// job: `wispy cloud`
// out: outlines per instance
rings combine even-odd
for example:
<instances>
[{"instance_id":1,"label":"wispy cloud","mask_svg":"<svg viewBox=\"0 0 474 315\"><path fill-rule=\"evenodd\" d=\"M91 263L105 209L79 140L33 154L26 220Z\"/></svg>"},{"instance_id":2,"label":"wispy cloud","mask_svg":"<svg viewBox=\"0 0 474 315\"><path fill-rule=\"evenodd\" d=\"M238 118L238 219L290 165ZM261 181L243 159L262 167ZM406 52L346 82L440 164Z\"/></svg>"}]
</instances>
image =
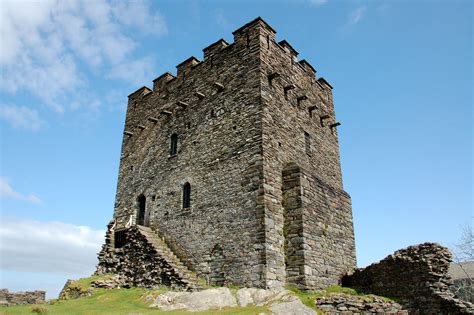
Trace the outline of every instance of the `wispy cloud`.
<instances>
[{"instance_id":1,"label":"wispy cloud","mask_svg":"<svg viewBox=\"0 0 474 315\"><path fill-rule=\"evenodd\" d=\"M309 0L310 4L317 7L321 6L327 3L329 1L327 0Z\"/></svg>"},{"instance_id":2,"label":"wispy cloud","mask_svg":"<svg viewBox=\"0 0 474 315\"><path fill-rule=\"evenodd\" d=\"M10 105L0 104L0 118L8 122L13 128L29 130L36 131L40 129L44 124L43 120L41 119L37 110L33 109L23 106Z\"/></svg>"},{"instance_id":3,"label":"wispy cloud","mask_svg":"<svg viewBox=\"0 0 474 315\"><path fill-rule=\"evenodd\" d=\"M153 75L152 71L155 69L152 66L154 62L152 57L147 56L130 62L126 62L112 66L107 77L114 79L119 79L137 85L143 85L147 78L151 77ZM133 75L130 74L133 73Z\"/></svg>"},{"instance_id":4,"label":"wispy cloud","mask_svg":"<svg viewBox=\"0 0 474 315\"><path fill-rule=\"evenodd\" d=\"M0 90L12 94L27 91L54 110L60 112L69 109L64 104L90 90L89 74L101 76L111 68L135 64L143 58L135 56L137 48L136 34L143 35L161 36L167 33L166 21L159 12L150 8L150 2L146 0L126 2L118 2L106 0L88 1L63 1L55 0L32 2L3 0L0 12L0 63ZM142 69L136 69L130 66L128 76L133 77L137 74L143 79Z\"/></svg>"},{"instance_id":5,"label":"wispy cloud","mask_svg":"<svg viewBox=\"0 0 474 315\"><path fill-rule=\"evenodd\" d=\"M2 258L0 262L1 269L21 272L58 273L83 274L87 272L92 273L97 262L97 254L104 239L104 230L95 230L86 226L80 226L59 222L42 222L30 220L4 219L0 227L0 254Z\"/></svg>"},{"instance_id":6,"label":"wispy cloud","mask_svg":"<svg viewBox=\"0 0 474 315\"><path fill-rule=\"evenodd\" d=\"M216 12L215 17L216 23L220 26L224 28L228 28L232 26L232 25L228 19L225 15L223 10L222 9L218 9Z\"/></svg>"},{"instance_id":7,"label":"wispy cloud","mask_svg":"<svg viewBox=\"0 0 474 315\"><path fill-rule=\"evenodd\" d=\"M350 25L354 25L360 22L362 18L363 18L367 10L367 8L366 6L362 6L351 12L348 18L348 24Z\"/></svg>"},{"instance_id":8,"label":"wispy cloud","mask_svg":"<svg viewBox=\"0 0 474 315\"><path fill-rule=\"evenodd\" d=\"M7 178L3 177L0 177L0 198L5 199L9 198L24 201L35 204L40 204L43 202L42 201L39 197L34 194L23 194L13 189L9 182Z\"/></svg>"}]
</instances>

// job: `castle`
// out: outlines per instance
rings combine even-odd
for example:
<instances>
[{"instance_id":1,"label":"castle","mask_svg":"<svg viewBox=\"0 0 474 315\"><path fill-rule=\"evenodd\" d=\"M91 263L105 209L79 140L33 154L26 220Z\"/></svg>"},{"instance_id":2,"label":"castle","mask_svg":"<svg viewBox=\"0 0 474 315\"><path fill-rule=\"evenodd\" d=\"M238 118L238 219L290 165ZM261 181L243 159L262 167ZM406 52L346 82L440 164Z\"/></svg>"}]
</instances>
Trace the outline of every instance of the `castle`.
<instances>
[{"instance_id":1,"label":"castle","mask_svg":"<svg viewBox=\"0 0 474 315\"><path fill-rule=\"evenodd\" d=\"M198 287L201 280L217 285L232 284L251 287L269 288L292 284L304 289L319 289L340 283L341 277L355 268L355 248L350 195L343 191L336 120L331 85L323 78L317 78L315 69L305 60L297 61L298 52L285 40L277 42L275 38L276 31L260 17L233 31L234 42L230 44L221 39L205 48L203 62L193 56L177 65L177 76L166 73L153 80L153 88L143 87L129 95L113 221L109 225L105 244L99 256L98 273L115 273L123 275L132 285L151 286L163 284L191 288Z\"/></svg>"}]
</instances>

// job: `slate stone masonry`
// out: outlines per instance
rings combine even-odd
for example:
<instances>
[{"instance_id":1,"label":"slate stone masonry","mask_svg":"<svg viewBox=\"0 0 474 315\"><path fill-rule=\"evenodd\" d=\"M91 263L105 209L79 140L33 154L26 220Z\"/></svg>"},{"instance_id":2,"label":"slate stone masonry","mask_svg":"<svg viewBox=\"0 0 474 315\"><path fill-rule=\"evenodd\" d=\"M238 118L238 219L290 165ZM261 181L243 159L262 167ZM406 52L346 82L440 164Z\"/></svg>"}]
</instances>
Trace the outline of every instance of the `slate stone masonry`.
<instances>
[{"instance_id":1,"label":"slate stone masonry","mask_svg":"<svg viewBox=\"0 0 474 315\"><path fill-rule=\"evenodd\" d=\"M297 61L297 53L286 41L276 42L274 29L258 17L234 32L234 42L229 44L222 39L205 48L203 62L192 56L177 66L177 76L167 72L153 81L153 88L144 87L129 95L119 172L113 226L116 231L138 224L148 226L159 235L166 235L168 247L179 249L174 253L197 275L214 283L266 288L292 283L304 289L322 288L339 283L342 276L355 267L355 251L350 196L343 191L336 120L334 110L331 85L322 78L317 79L314 69L307 61ZM113 242L109 242L103 252L114 254ZM191 192L188 199L183 194L184 186Z\"/></svg>"},{"instance_id":2,"label":"slate stone masonry","mask_svg":"<svg viewBox=\"0 0 474 315\"><path fill-rule=\"evenodd\" d=\"M449 289L453 283L448 274L448 270L452 257L448 249L435 243L425 243L400 250L380 261L365 268L356 270L352 275L344 277L343 285L358 289L366 293L370 293L394 298L412 314L474 314L474 304L457 299Z\"/></svg>"}]
</instances>

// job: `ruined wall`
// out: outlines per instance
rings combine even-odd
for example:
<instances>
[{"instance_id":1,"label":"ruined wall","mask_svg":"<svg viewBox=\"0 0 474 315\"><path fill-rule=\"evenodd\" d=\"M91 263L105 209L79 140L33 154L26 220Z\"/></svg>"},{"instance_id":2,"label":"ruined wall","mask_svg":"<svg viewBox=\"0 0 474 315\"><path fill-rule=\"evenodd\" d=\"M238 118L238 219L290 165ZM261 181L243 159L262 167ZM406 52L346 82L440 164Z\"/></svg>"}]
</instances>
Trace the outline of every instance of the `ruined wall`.
<instances>
[{"instance_id":1,"label":"ruined wall","mask_svg":"<svg viewBox=\"0 0 474 315\"><path fill-rule=\"evenodd\" d=\"M297 61L297 52L285 41L276 42L274 32L269 31L260 37L262 47L261 54L261 90L263 106L263 146L264 196L267 249L267 278L272 280L274 285L289 282L294 283L296 274L289 275L285 267L285 261L297 259L304 261L304 267L300 268L300 277L296 284L305 288L323 288L337 283L345 273L355 267L355 250L350 197L343 191L336 120L333 103L331 86L322 78L316 79L314 68L305 61ZM282 188L282 173L288 165L296 165L304 170L303 205L303 227L298 241L304 250L298 252L299 258L285 257L284 244L289 243L285 238L285 211Z\"/></svg>"},{"instance_id":2,"label":"ruined wall","mask_svg":"<svg viewBox=\"0 0 474 315\"><path fill-rule=\"evenodd\" d=\"M112 244L113 240L110 224L106 237L107 242L99 254L99 262L96 273L101 275L112 274L119 275L124 286L129 287L148 287L167 286L179 289L196 289L198 286L198 280L184 268L181 264L177 263L174 254L168 251L155 236L144 232L142 227L133 226L125 230L126 241L124 246L119 248L113 248Z\"/></svg>"},{"instance_id":3,"label":"ruined wall","mask_svg":"<svg viewBox=\"0 0 474 315\"><path fill-rule=\"evenodd\" d=\"M143 194L146 199L146 211L143 223L162 232L184 247L189 249L198 260L196 268L198 273L205 274L215 265L212 261L215 248L221 248L224 259L221 265L227 282L251 286L264 286L263 268L264 262L263 248L265 243L262 221L263 208L260 187L262 179L262 156L260 84L259 35L265 24L258 22L247 26L234 33L234 44L227 44L223 39L204 49L205 60L200 62L192 58L179 65L177 78L168 73L154 80L154 90L142 88L130 96L126 120L114 217L122 227L131 217L133 222L137 221L138 197ZM182 188L185 183L191 183L191 208L182 208ZM178 134L178 147L176 155L170 156L170 139L172 134Z\"/></svg>"},{"instance_id":4,"label":"ruined wall","mask_svg":"<svg viewBox=\"0 0 474 315\"><path fill-rule=\"evenodd\" d=\"M37 291L14 292L9 292L8 289L0 289L0 305L11 305L34 304L39 304L45 302L45 297L46 291L41 291L35 290Z\"/></svg>"},{"instance_id":5,"label":"ruined wall","mask_svg":"<svg viewBox=\"0 0 474 315\"><path fill-rule=\"evenodd\" d=\"M394 298L411 313L418 314L474 314L474 309L471 303L455 299L449 288L452 284L452 280L448 275L448 270L452 257L448 249L435 243L426 243L400 250L382 260L363 269L357 269L354 274L343 278L343 285L355 288L365 292Z\"/></svg>"}]
</instances>

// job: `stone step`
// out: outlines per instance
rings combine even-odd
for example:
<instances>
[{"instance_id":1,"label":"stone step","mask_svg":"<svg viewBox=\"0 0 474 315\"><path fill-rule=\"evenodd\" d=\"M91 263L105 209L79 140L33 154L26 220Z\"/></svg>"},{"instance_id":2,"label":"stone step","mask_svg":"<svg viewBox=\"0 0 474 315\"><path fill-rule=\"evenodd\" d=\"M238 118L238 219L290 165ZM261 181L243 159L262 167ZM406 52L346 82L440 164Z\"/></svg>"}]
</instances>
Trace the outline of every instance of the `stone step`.
<instances>
[{"instance_id":1,"label":"stone step","mask_svg":"<svg viewBox=\"0 0 474 315\"><path fill-rule=\"evenodd\" d=\"M174 253L166 244L151 228L142 226L137 226L141 234L142 234L158 255L164 259L172 269L167 271L168 274L173 273L177 274L188 287L192 289L196 289L200 288L199 281L198 277L184 265L178 257Z\"/></svg>"}]
</instances>

